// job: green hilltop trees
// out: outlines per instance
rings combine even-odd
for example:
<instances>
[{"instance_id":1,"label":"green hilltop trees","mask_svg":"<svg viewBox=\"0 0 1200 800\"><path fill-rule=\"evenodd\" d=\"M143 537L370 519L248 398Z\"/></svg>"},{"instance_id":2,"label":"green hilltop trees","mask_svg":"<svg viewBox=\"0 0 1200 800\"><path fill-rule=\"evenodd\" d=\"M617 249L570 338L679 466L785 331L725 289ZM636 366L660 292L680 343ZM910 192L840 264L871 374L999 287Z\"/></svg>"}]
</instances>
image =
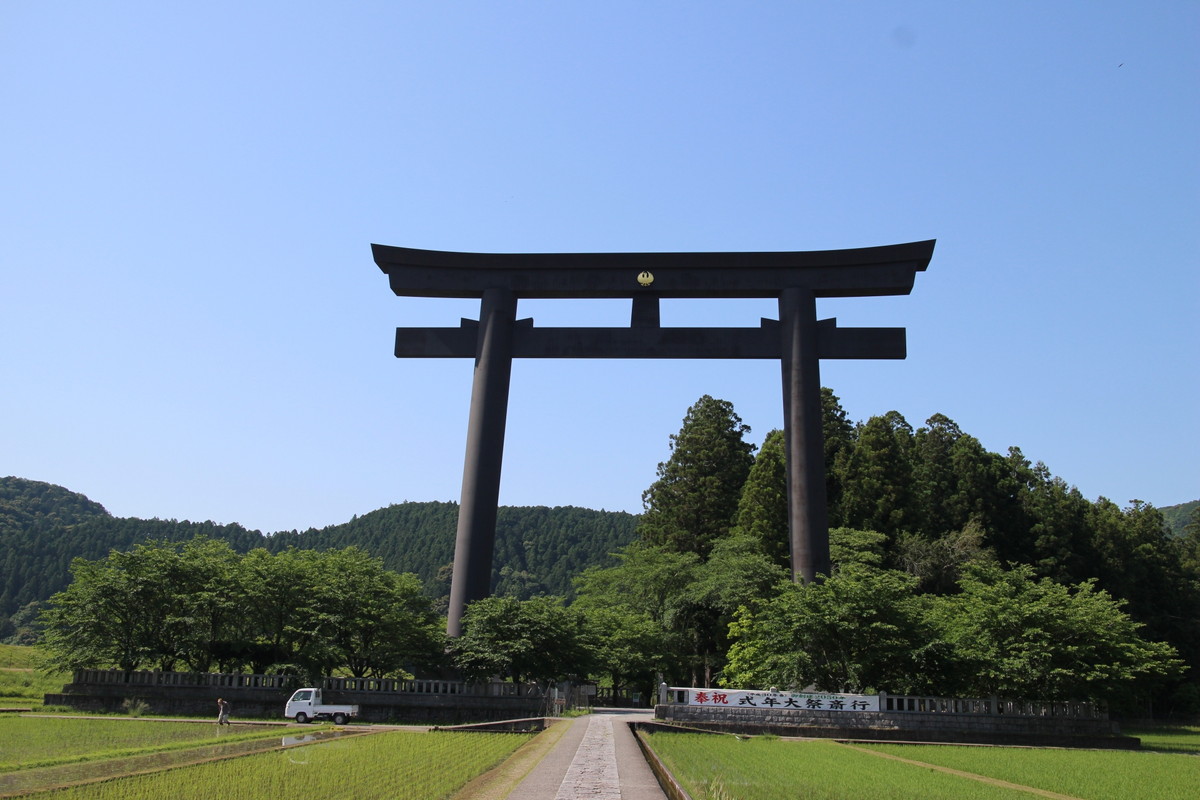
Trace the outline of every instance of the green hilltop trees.
<instances>
[{"instance_id":1,"label":"green hilltop trees","mask_svg":"<svg viewBox=\"0 0 1200 800\"><path fill-rule=\"evenodd\" d=\"M1157 511L1138 502L1124 512L1103 497L1094 504L1013 447L1006 456L988 452L947 417L937 414L916 430L896 411L850 426L833 392L822 392L829 507L834 574L808 586L789 582L783 440L778 431L769 432L756 458L731 404L705 396L689 411L653 486L647 491L639 541L619 552L617 566L589 569L576 581L577 604L585 610L608 608L660 630L655 666L643 659L611 673L649 690L656 672L672 683L704 686L817 688L832 691L875 691L1106 700L1121 708L1200 710L1193 669L1200 665L1200 577L1191 540L1170 538ZM614 635L599 624L601 639Z\"/></svg>"}]
</instances>

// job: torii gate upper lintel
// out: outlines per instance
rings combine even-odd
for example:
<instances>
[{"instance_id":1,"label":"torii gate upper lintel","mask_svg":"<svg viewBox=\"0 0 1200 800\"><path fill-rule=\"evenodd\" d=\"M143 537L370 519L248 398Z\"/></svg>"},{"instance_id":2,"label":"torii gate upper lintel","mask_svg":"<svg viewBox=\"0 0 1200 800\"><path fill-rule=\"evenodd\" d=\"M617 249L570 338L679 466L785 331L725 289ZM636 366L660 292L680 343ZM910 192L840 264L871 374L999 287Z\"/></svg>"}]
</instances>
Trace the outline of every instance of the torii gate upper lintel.
<instances>
[{"instance_id":1,"label":"torii gate upper lintel","mask_svg":"<svg viewBox=\"0 0 1200 800\"><path fill-rule=\"evenodd\" d=\"M393 293L403 296L480 298L480 320L463 320L457 328L397 328L395 344L396 357L474 358L475 364L447 632L457 637L466 604L489 594L512 358L615 358L778 359L782 369L792 571L795 580L810 581L830 570L820 392L819 359L904 359L906 354L905 328L838 328L834 319L816 320L816 298L907 294L932 257L934 240L889 246L825 251L702 253L464 253L372 245L375 262L388 275ZM780 317L749 328L673 328L659 325L659 298L747 298L777 298ZM631 327L536 328L531 319L516 319L517 300L527 298L631 298Z\"/></svg>"}]
</instances>

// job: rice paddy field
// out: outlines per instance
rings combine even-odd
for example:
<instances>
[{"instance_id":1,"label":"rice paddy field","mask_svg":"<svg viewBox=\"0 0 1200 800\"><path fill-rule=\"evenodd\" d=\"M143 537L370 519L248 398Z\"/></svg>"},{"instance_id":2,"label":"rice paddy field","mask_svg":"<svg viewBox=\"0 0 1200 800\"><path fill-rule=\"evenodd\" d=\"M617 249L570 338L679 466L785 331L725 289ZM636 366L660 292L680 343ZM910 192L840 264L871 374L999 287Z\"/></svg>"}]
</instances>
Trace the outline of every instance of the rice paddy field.
<instances>
[{"instance_id":1,"label":"rice paddy field","mask_svg":"<svg viewBox=\"0 0 1200 800\"><path fill-rule=\"evenodd\" d=\"M1054 792L1094 800L1180 800L1200 796L1200 759L1193 755L1129 751L1065 750L1034 748L968 747L902 745L870 745L863 748L883 753Z\"/></svg>"},{"instance_id":2,"label":"rice paddy field","mask_svg":"<svg viewBox=\"0 0 1200 800\"><path fill-rule=\"evenodd\" d=\"M219 729L210 723L138 719L0 715L0 798L28 796L51 799L137 800L141 798L273 798L285 794L362 798L446 799L454 797L464 785L509 758L529 738L518 734L332 731L325 725L302 730L237 724ZM901 745L844 745L832 742L664 733L650 734L646 740L695 800L765 800L777 798L961 799L1051 796L1097 800L1200 798L1200 727L1163 727L1125 730L1143 740L1142 752ZM0 645L0 708L42 708L42 695L59 691L69 676L39 672L33 648Z\"/></svg>"},{"instance_id":3,"label":"rice paddy field","mask_svg":"<svg viewBox=\"0 0 1200 800\"><path fill-rule=\"evenodd\" d=\"M31 716L0 718L0 798L34 795L40 799L155 800L168 796L174 800L251 800L302 795L371 799L404 797L409 800L445 800L478 775L499 764L530 739L520 734L390 731L380 732L325 730L311 732L289 728L245 726L217 729L212 724L123 719L56 718Z\"/></svg>"},{"instance_id":4,"label":"rice paddy field","mask_svg":"<svg viewBox=\"0 0 1200 800\"><path fill-rule=\"evenodd\" d=\"M1141 738L1143 748L1158 751L1188 753L1200 755L1200 727L1192 726L1165 726L1154 728L1130 728L1123 731L1129 735Z\"/></svg>"},{"instance_id":5,"label":"rice paddy field","mask_svg":"<svg viewBox=\"0 0 1200 800\"><path fill-rule=\"evenodd\" d=\"M31 769L97 760L105 760L217 744L227 744L263 738L278 739L280 733L276 729L247 725L218 726L205 724L124 718L85 718L25 716L0 716L0 774L20 769Z\"/></svg>"},{"instance_id":6,"label":"rice paddy field","mask_svg":"<svg viewBox=\"0 0 1200 800\"><path fill-rule=\"evenodd\" d=\"M1200 757L1186 753L1065 750L1022 748L897 745L845 745L826 740L807 741L690 734L656 733L647 735L647 742L695 800L778 800L809 797L821 800L864 798L883 800L967 800L975 798L1028 798L1035 795L1080 798L1086 800L1191 800L1200 795Z\"/></svg>"}]
</instances>

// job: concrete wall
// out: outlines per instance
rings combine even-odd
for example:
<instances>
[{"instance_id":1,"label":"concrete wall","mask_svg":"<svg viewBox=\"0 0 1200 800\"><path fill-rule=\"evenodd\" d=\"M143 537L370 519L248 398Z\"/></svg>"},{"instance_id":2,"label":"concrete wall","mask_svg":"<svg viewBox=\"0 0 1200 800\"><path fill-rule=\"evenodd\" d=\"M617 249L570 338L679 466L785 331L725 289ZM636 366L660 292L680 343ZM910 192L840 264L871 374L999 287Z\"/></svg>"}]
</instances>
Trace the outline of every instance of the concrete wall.
<instances>
[{"instance_id":1,"label":"concrete wall","mask_svg":"<svg viewBox=\"0 0 1200 800\"><path fill-rule=\"evenodd\" d=\"M1137 748L1141 743L1137 738L1121 736L1117 724L1108 720L974 714L891 712L841 712L816 710L728 708L674 704L656 705L656 719L695 728L734 733L827 738L1053 746Z\"/></svg>"},{"instance_id":2,"label":"concrete wall","mask_svg":"<svg viewBox=\"0 0 1200 800\"><path fill-rule=\"evenodd\" d=\"M216 717L216 699L221 696L231 703L231 717L281 718L291 690L268 689L102 684L68 684L61 693L44 695L46 705L66 706L84 711L121 712L126 700L143 702L150 713ZM356 704L360 706L360 720L377 722L398 721L420 723L458 723L540 716L543 712L543 698L504 697L376 692L324 691L324 701L333 704Z\"/></svg>"}]
</instances>

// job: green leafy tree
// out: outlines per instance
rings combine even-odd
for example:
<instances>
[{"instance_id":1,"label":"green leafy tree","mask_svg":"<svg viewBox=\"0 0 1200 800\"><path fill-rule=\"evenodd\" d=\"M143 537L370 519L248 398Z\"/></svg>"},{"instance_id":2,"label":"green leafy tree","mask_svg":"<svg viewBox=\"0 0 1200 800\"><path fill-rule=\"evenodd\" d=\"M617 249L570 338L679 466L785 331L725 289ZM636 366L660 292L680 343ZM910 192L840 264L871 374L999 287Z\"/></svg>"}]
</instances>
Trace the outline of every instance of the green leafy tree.
<instances>
[{"instance_id":1,"label":"green leafy tree","mask_svg":"<svg viewBox=\"0 0 1200 800\"><path fill-rule=\"evenodd\" d=\"M686 628L692 616L686 593L696 580L703 563L698 554L680 552L638 542L616 553L618 564L613 567L592 567L576 578L576 599L573 605L586 613L595 608L610 608L648 619L656 626L660 640L657 650L661 657L659 667L672 682L685 682L695 661L692 654Z\"/></svg>"},{"instance_id":2,"label":"green leafy tree","mask_svg":"<svg viewBox=\"0 0 1200 800\"><path fill-rule=\"evenodd\" d=\"M1043 463L1034 466L1034 477L1021 497L1024 550L1015 560L1032 564L1039 575L1067 583L1096 575L1096 560L1093 549L1094 545L1088 526L1089 503L1076 488L1051 475Z\"/></svg>"},{"instance_id":3,"label":"green leafy tree","mask_svg":"<svg viewBox=\"0 0 1200 800\"><path fill-rule=\"evenodd\" d=\"M405 674L405 666L435 662L441 650L438 622L415 576L389 573L378 560L355 548L325 552L289 550L274 556L261 549L240 557L226 542L199 538L185 544L153 542L93 562L78 558L73 564L74 581L54 598L41 617L50 664L63 669L117 667L128 671L150 667L168 671L180 668L291 672L314 680L345 667L358 676Z\"/></svg>"},{"instance_id":4,"label":"green leafy tree","mask_svg":"<svg viewBox=\"0 0 1200 800\"><path fill-rule=\"evenodd\" d=\"M1113 699L1133 688L1137 682L1176 675L1181 665L1172 646L1140 638L1140 625L1122 610L1122 605L1089 581L1068 587L1046 578L1037 579L1031 566L1021 565L1006 571L993 564L976 564L961 581L961 593L936 600L931 607L930 620L954 649L958 692L973 696L998 696L1053 700Z\"/></svg>"},{"instance_id":5,"label":"green leafy tree","mask_svg":"<svg viewBox=\"0 0 1200 800\"><path fill-rule=\"evenodd\" d=\"M287 674L301 674L309 678L319 677L333 660L331 647L316 624L318 594L311 588L320 570L320 553L292 548L273 555L262 548L248 553L243 566L250 591L248 600L249 608L254 609L254 625L243 642L243 651L252 672L279 672Z\"/></svg>"},{"instance_id":6,"label":"green leafy tree","mask_svg":"<svg viewBox=\"0 0 1200 800\"><path fill-rule=\"evenodd\" d=\"M234 665L220 663L230 644L245 627L249 594L241 565L242 557L225 541L197 537L183 546L174 559L174 567L170 574L162 576L168 582L166 590L176 595L171 624L179 624L182 643L180 656L190 670L204 672L214 667Z\"/></svg>"},{"instance_id":7,"label":"green leafy tree","mask_svg":"<svg viewBox=\"0 0 1200 800\"><path fill-rule=\"evenodd\" d=\"M492 594L512 594L526 599L539 594L570 596L573 577L589 565L609 563L608 554L635 540L636 515L571 507L500 507L497 517ZM458 504L446 502L402 502L358 516L347 523L299 532L283 532L269 537L260 545L276 553L292 547L324 551L357 546L382 559L386 568L399 573L413 572L421 578L426 592L444 609L449 600L449 578L442 570L453 560Z\"/></svg>"},{"instance_id":8,"label":"green leafy tree","mask_svg":"<svg viewBox=\"0 0 1200 800\"><path fill-rule=\"evenodd\" d=\"M689 409L679 433L671 437L671 457L658 465L658 478L643 495L645 510L638 528L639 537L647 543L706 556L715 540L727 534L734 521L742 488L752 464L754 445L743 440L749 429L734 411L731 403L704 395Z\"/></svg>"},{"instance_id":9,"label":"green leafy tree","mask_svg":"<svg viewBox=\"0 0 1200 800\"><path fill-rule=\"evenodd\" d=\"M515 598L494 596L471 603L464 614L462 635L450 641L449 652L454 663L468 679L479 680L494 676L511 679L513 683L528 681L544 684L588 674L593 666L584 633L584 618L579 612L564 606L559 598L539 597L521 601Z\"/></svg>"},{"instance_id":10,"label":"green leafy tree","mask_svg":"<svg viewBox=\"0 0 1200 800\"><path fill-rule=\"evenodd\" d=\"M979 519L987 534L986 543L1003 563L1031 563L1040 575L1066 583L1076 582L1096 575L1096 564L1087 524L1089 504L1076 489L1052 475L1044 463L1031 463L1017 447L1010 447L1006 458L992 455L994 476L985 480L985 487L974 490L975 497L983 497L984 510Z\"/></svg>"},{"instance_id":11,"label":"green leafy tree","mask_svg":"<svg viewBox=\"0 0 1200 800\"><path fill-rule=\"evenodd\" d=\"M772 561L762 550L758 539L742 536L731 536L716 541L707 561L697 570L695 578L677 598L673 632L686 644L688 670L691 677L690 686L714 686L714 677L724 669L729 646L728 629L739 609L745 607L754 608L776 593L778 585L789 580L790 571Z\"/></svg>"},{"instance_id":12,"label":"green leafy tree","mask_svg":"<svg viewBox=\"0 0 1200 800\"><path fill-rule=\"evenodd\" d=\"M430 600L422 592L419 579L414 574L398 574L384 569L381 559L373 558L360 548L348 548L319 554L320 568L312 587L316 595L313 625L328 642L329 661L322 666L326 674L343 665L356 677L411 676L411 668L432 664L440 647L439 620L432 612Z\"/></svg>"},{"instance_id":13,"label":"green leafy tree","mask_svg":"<svg viewBox=\"0 0 1200 800\"><path fill-rule=\"evenodd\" d=\"M944 657L945 647L940 647L924 625L922 608L914 593L915 579L903 573L850 563L842 566L824 582L800 585L788 583L777 597L757 610L743 609L731 627L732 643L723 681L727 687L780 687L799 690L814 685L818 690L855 693L876 690L903 692L926 690L930 664L921 663Z\"/></svg>"},{"instance_id":14,"label":"green leafy tree","mask_svg":"<svg viewBox=\"0 0 1200 800\"><path fill-rule=\"evenodd\" d=\"M1099 559L1098 576L1105 587L1115 595L1128 601L1130 613L1143 622L1163 617L1165 612L1177 608L1179 584L1182 577L1177 568L1181 555L1178 550L1178 543L1169 535L1160 512L1152 506L1136 500L1124 511L1106 498L1100 498L1090 511L1093 542Z\"/></svg>"},{"instance_id":15,"label":"green leafy tree","mask_svg":"<svg viewBox=\"0 0 1200 800\"><path fill-rule=\"evenodd\" d=\"M593 675L609 685L615 692L633 686L646 694L654 691L656 674L667 671L668 661L662 627L646 614L621 605L595 605L583 600L577 600L571 607L582 614L585 620L584 638L592 655Z\"/></svg>"},{"instance_id":16,"label":"green leafy tree","mask_svg":"<svg viewBox=\"0 0 1200 800\"><path fill-rule=\"evenodd\" d=\"M728 623L742 604L752 604L773 593L774 584L785 581L788 572L768 558L752 537L730 536L716 542L706 562L694 553L680 553L664 547L634 545L617 554L619 565L589 570L576 579L576 600L574 606L590 616L593 609L606 608L650 621L656 628L660 644L655 648L656 666L672 684L709 685L725 665Z\"/></svg>"},{"instance_id":17,"label":"green leafy tree","mask_svg":"<svg viewBox=\"0 0 1200 800\"><path fill-rule=\"evenodd\" d=\"M829 531L831 559L835 571L847 566L854 565L876 568L880 568L884 565L888 536L874 531L866 531L848 528L834 528Z\"/></svg>"},{"instance_id":18,"label":"green leafy tree","mask_svg":"<svg viewBox=\"0 0 1200 800\"><path fill-rule=\"evenodd\" d=\"M177 612L178 604L168 585L174 553L156 546L140 545L129 553L114 552L101 561L73 560L71 568L74 580L65 590L54 595L41 618L48 663L55 668L65 670L114 666L128 672L150 665L169 672L186 650L186 623Z\"/></svg>"},{"instance_id":19,"label":"green leafy tree","mask_svg":"<svg viewBox=\"0 0 1200 800\"><path fill-rule=\"evenodd\" d=\"M575 607L589 611L596 608L615 609L650 621L657 627L662 657L659 667L669 682L693 685L711 685L715 675L724 667L728 625L741 605L753 605L773 593L775 584L786 580L787 571L770 560L752 537L733 536L717 540L706 562L694 553L682 553L667 548L635 544L616 554L620 563L616 567L590 569L577 579Z\"/></svg>"}]
</instances>

